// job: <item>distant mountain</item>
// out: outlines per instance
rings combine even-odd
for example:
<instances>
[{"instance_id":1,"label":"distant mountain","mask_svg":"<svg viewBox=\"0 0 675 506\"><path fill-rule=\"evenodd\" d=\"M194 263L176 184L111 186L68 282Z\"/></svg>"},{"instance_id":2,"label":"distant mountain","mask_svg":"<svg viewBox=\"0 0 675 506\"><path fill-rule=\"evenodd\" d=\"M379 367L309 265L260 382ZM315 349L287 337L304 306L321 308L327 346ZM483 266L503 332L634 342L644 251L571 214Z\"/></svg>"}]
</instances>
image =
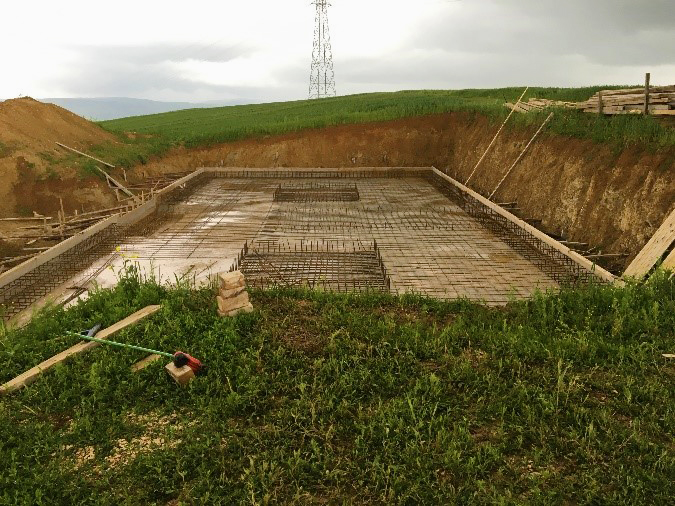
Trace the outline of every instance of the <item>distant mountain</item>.
<instances>
[{"instance_id":1,"label":"distant mountain","mask_svg":"<svg viewBox=\"0 0 675 506\"><path fill-rule=\"evenodd\" d=\"M204 108L246 104L256 102L244 100L197 102L167 102L121 97L103 97L99 98L44 98L39 100L43 102L55 104L83 117L93 120L107 120L133 116L154 114L193 108Z\"/></svg>"}]
</instances>

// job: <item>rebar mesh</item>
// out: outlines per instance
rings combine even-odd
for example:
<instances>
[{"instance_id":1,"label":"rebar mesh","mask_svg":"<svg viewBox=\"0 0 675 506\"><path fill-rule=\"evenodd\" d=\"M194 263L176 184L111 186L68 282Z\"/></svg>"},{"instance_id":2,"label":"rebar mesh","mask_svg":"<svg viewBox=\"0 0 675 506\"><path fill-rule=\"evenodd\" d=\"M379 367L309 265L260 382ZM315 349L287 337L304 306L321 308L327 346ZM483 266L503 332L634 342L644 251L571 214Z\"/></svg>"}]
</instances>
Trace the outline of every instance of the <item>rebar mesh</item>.
<instances>
[{"instance_id":1,"label":"rebar mesh","mask_svg":"<svg viewBox=\"0 0 675 506\"><path fill-rule=\"evenodd\" d=\"M25 309L41 298L47 295L62 284L83 271L83 278L94 272L93 263L107 252L112 252L120 239L120 229L115 225L111 225L81 242L70 249L30 271L13 281L0 287L0 310L4 318L8 319Z\"/></svg>"},{"instance_id":2,"label":"rebar mesh","mask_svg":"<svg viewBox=\"0 0 675 506\"><path fill-rule=\"evenodd\" d=\"M390 281L379 250L375 241L368 243L323 240L319 241L281 242L273 241L246 243L230 270L242 270L248 286L264 289L277 286L319 288L329 291L341 292L390 291Z\"/></svg>"},{"instance_id":3,"label":"rebar mesh","mask_svg":"<svg viewBox=\"0 0 675 506\"><path fill-rule=\"evenodd\" d=\"M234 258L245 240L254 245L259 264L248 263L265 286L264 273L273 280L269 265L281 264L288 284L302 283L338 291L369 289L413 290L439 297L467 296L498 304L505 303L514 287L518 296L525 296L540 285L545 288L555 281L559 284L584 283L602 278L428 169L367 169L339 172L321 169L311 171L288 169L262 170L243 169L208 171L158 197L157 211L127 227L112 225L75 245L69 250L0 287L0 302L6 319L15 315L72 278L74 285L93 278L115 256L114 247L122 244L139 259L197 264ZM362 249L335 249L337 242L351 240L369 244L376 239L378 247ZM344 179L362 181L347 184Z\"/></svg>"},{"instance_id":4,"label":"rebar mesh","mask_svg":"<svg viewBox=\"0 0 675 506\"><path fill-rule=\"evenodd\" d=\"M289 184L280 184L275 191L273 198L275 202L340 202L359 201L359 196L358 188L356 184L333 183L319 183L309 182L311 183Z\"/></svg>"},{"instance_id":5,"label":"rebar mesh","mask_svg":"<svg viewBox=\"0 0 675 506\"><path fill-rule=\"evenodd\" d=\"M435 173L431 173L426 176L439 190L459 205L463 210L476 219L487 229L500 238L513 249L533 263L543 272L560 284L569 284L587 283L592 280L596 282L604 282L604 280L559 251L483 203L450 183Z\"/></svg>"}]
</instances>

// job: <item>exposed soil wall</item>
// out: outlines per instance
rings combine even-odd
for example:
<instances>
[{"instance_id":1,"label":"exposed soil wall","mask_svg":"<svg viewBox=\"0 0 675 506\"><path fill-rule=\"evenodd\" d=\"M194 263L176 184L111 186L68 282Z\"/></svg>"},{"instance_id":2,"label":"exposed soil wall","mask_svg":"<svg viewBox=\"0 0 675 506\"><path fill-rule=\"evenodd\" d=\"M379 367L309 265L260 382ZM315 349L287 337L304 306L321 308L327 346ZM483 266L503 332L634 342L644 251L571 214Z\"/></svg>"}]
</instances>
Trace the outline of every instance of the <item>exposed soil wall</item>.
<instances>
[{"instance_id":1,"label":"exposed soil wall","mask_svg":"<svg viewBox=\"0 0 675 506\"><path fill-rule=\"evenodd\" d=\"M543 219L545 229L563 233L569 239L601 247L604 252L628 252L627 263L643 246L674 207L675 195L675 149L654 154L632 147L621 150L587 141L543 134L505 182L495 197L495 201L517 201L528 217ZM451 113L440 115L370 124L342 126L274 137L236 142L198 150L177 150L161 160L139 168L149 175L204 166L274 167L435 166L464 182L499 127L482 116L465 113ZM490 193L527 143L535 131L506 128L469 185L482 193Z\"/></svg>"},{"instance_id":2,"label":"exposed soil wall","mask_svg":"<svg viewBox=\"0 0 675 506\"><path fill-rule=\"evenodd\" d=\"M84 177L75 165L57 163L69 154L55 145L56 141L84 151L90 146L107 142L116 142L116 138L95 124L55 105L47 104L26 97L0 102L0 217L23 215L31 215L33 210L47 215L60 209L59 198L63 198L66 212L72 212L84 205L87 209L110 206L115 202L114 194L97 177Z\"/></svg>"}]
</instances>

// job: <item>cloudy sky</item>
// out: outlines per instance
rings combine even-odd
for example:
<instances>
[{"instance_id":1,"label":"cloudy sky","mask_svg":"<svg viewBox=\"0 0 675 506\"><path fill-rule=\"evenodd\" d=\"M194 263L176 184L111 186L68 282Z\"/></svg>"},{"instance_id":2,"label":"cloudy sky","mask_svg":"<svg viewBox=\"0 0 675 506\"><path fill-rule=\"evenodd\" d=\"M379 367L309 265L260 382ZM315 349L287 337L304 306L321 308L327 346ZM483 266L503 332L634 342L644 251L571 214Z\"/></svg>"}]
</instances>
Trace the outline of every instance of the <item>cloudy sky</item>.
<instances>
[{"instance_id":1,"label":"cloudy sky","mask_svg":"<svg viewBox=\"0 0 675 506\"><path fill-rule=\"evenodd\" d=\"M314 18L312 0L190 1L118 0L106 3L80 0L5 0L0 5L0 99L26 95L37 97L93 97L120 96L175 101L242 100L263 101L300 99L307 98ZM648 70L655 84L675 84L675 0L334 0L329 12L338 95L407 89L446 89L527 85L564 86L640 83Z\"/></svg>"}]
</instances>

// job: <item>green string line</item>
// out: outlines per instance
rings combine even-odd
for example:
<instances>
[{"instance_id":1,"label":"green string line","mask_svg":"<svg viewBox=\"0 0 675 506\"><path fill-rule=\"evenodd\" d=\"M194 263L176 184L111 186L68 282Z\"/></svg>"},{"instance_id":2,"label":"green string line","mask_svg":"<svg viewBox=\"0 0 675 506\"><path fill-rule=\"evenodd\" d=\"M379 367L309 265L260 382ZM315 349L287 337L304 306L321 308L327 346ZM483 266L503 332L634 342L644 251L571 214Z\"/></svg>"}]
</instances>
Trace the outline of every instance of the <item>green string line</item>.
<instances>
[{"instance_id":1,"label":"green string line","mask_svg":"<svg viewBox=\"0 0 675 506\"><path fill-rule=\"evenodd\" d=\"M109 340L106 340L66 331L68 335L104 344L142 351L145 352L156 354L164 356L171 358L174 358L174 355L169 353L133 345L127 344L122 343Z\"/></svg>"}]
</instances>

